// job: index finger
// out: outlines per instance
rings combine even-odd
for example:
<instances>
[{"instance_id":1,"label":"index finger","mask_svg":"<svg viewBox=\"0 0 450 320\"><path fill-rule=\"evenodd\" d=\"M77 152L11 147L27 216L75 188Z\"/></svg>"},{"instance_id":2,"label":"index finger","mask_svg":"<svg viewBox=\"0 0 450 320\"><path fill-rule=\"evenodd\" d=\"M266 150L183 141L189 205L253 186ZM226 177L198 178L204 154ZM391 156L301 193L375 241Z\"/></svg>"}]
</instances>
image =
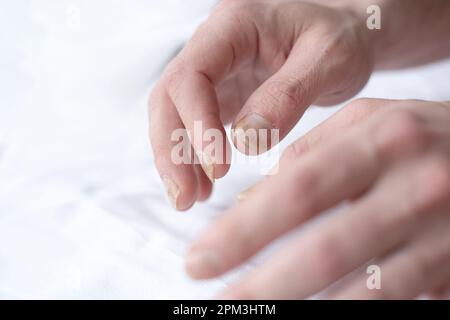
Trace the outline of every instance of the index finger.
<instances>
[{"instance_id":1,"label":"index finger","mask_svg":"<svg viewBox=\"0 0 450 320\"><path fill-rule=\"evenodd\" d=\"M220 112L216 90L219 83L232 73L237 66L251 55L252 41L249 42L249 33L253 32L253 28L250 24L233 19L233 13L226 11L221 11L212 15L209 20L201 26L179 55L168 68L163 78L166 83L167 92L176 106L180 117L186 128L191 134L191 142L194 149L199 156L203 168L212 181L225 175L229 167L229 152L230 148L220 116ZM215 139L215 155L206 150L211 141L207 141L211 134Z\"/></svg>"},{"instance_id":2,"label":"index finger","mask_svg":"<svg viewBox=\"0 0 450 320\"><path fill-rule=\"evenodd\" d=\"M251 54L252 43L249 39L248 33L252 32L251 26L237 26L232 17L225 9L212 14L209 20L202 25L178 56L168 66L152 95L150 113L151 122L150 133L154 152L155 162L159 163L158 170L160 174L170 180L176 195L170 197L180 199L177 207L188 208L198 198L197 189L202 189L206 181L197 181L193 172L196 163L191 163L180 165L170 163L172 149L171 132L176 129L187 129L191 134L191 143L200 158L203 170L211 181L224 175L229 167L229 144L220 117L219 107L215 87L232 72L241 62L246 60ZM217 151L218 155L214 154L214 159L202 156L210 141L204 141L205 132L208 139L216 140L214 144L221 143ZM194 136L196 124L200 127L198 134Z\"/></svg>"}]
</instances>

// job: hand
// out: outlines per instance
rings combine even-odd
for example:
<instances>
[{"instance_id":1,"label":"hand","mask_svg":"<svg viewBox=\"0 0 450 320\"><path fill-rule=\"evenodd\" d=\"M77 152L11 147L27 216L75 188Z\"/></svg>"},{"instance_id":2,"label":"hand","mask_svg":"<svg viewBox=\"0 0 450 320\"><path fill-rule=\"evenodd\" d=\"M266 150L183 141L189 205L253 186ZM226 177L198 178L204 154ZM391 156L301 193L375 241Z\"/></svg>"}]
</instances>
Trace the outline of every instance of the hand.
<instances>
[{"instance_id":1,"label":"hand","mask_svg":"<svg viewBox=\"0 0 450 320\"><path fill-rule=\"evenodd\" d=\"M280 159L280 170L276 175L267 177L247 193L244 200L224 214L193 246L188 254L187 271L192 277L201 279L219 276L247 260L277 238L306 223L317 219L284 249L224 294L223 298L240 299L296 299L305 298L317 293L339 280L341 284L328 293L331 298L358 298L409 299L450 283L450 103L415 101L357 100L289 147ZM373 263L381 268L381 290L369 290L366 286L367 275L364 267ZM341 211L318 220L316 216L344 202L348 202Z\"/></svg>"},{"instance_id":2,"label":"hand","mask_svg":"<svg viewBox=\"0 0 450 320\"><path fill-rule=\"evenodd\" d=\"M188 209L197 200L203 200L209 197L214 179L223 177L229 168L230 148L223 125L232 121L234 129L278 129L281 140L292 129L310 104L332 105L352 97L365 85L372 71L374 63L373 50L364 19L346 7L332 7L304 1L280 0L224 0L219 4L210 17L198 30L183 50L169 65L154 89L150 99L150 135L157 168L166 185L170 197L175 207L180 210ZM171 134L179 128L186 128L191 135L191 141L194 152L200 159L200 164L191 163L177 164L171 161L171 154L178 142L171 140ZM192 138L196 121L200 121L203 133L211 129L220 130L223 148L212 155L204 152L208 141ZM235 145L242 137L236 135L234 141ZM238 146L243 153L247 150Z\"/></svg>"}]
</instances>

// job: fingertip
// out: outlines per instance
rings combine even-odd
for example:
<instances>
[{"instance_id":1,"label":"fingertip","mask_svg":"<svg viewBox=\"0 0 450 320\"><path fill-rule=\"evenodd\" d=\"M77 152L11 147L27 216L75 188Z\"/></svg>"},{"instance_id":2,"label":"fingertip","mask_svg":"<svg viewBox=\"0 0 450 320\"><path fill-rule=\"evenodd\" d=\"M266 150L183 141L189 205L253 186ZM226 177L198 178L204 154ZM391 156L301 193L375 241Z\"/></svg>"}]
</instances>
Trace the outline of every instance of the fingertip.
<instances>
[{"instance_id":1,"label":"fingertip","mask_svg":"<svg viewBox=\"0 0 450 320\"><path fill-rule=\"evenodd\" d=\"M219 162L214 164L214 178L217 179L223 178L228 172L230 168L232 157L232 149L225 132L225 129L222 129L223 135L224 135L223 140L223 151L222 149L223 154L219 156Z\"/></svg>"},{"instance_id":2,"label":"fingertip","mask_svg":"<svg viewBox=\"0 0 450 320\"><path fill-rule=\"evenodd\" d=\"M262 154L271 149L274 145L278 143L279 137L279 130L269 121L267 116L260 113L250 112L244 116L233 125L231 134L233 143L237 150L243 154L253 156Z\"/></svg>"},{"instance_id":3,"label":"fingertip","mask_svg":"<svg viewBox=\"0 0 450 320\"><path fill-rule=\"evenodd\" d=\"M213 188L213 185L210 180L206 175L201 167L201 166L196 165L195 170L197 175L198 187L198 192L197 201L201 202L205 201L211 196Z\"/></svg>"},{"instance_id":4,"label":"fingertip","mask_svg":"<svg viewBox=\"0 0 450 320\"><path fill-rule=\"evenodd\" d=\"M213 185L216 179L219 179L225 176L228 172L230 168L231 160L231 147L229 143L223 129L223 135L222 132L220 137L224 139L220 145L216 144L217 140L206 146L203 151L196 151L197 158L204 174L209 180Z\"/></svg>"},{"instance_id":5,"label":"fingertip","mask_svg":"<svg viewBox=\"0 0 450 320\"><path fill-rule=\"evenodd\" d=\"M228 172L230 168L230 164L229 163L226 163L222 164L215 164L214 167L214 180L220 179L224 177Z\"/></svg>"},{"instance_id":6,"label":"fingertip","mask_svg":"<svg viewBox=\"0 0 450 320\"><path fill-rule=\"evenodd\" d=\"M160 175L166 191L167 197L173 208L179 211L186 211L192 207L197 199L198 195L198 184L196 175L191 165L180 165L173 167L166 167L159 169ZM157 164L160 161L156 161Z\"/></svg>"},{"instance_id":7,"label":"fingertip","mask_svg":"<svg viewBox=\"0 0 450 320\"><path fill-rule=\"evenodd\" d=\"M173 208L181 212L189 210L195 203L197 199L197 190L193 190L193 188L191 187L179 187L178 195L174 196L168 191L168 198ZM166 190L169 190L168 189L166 186Z\"/></svg>"},{"instance_id":8,"label":"fingertip","mask_svg":"<svg viewBox=\"0 0 450 320\"><path fill-rule=\"evenodd\" d=\"M216 251L206 248L192 248L188 253L185 268L187 273L191 278L199 280L204 279L209 279L218 276L223 273L223 264L221 258Z\"/></svg>"}]
</instances>

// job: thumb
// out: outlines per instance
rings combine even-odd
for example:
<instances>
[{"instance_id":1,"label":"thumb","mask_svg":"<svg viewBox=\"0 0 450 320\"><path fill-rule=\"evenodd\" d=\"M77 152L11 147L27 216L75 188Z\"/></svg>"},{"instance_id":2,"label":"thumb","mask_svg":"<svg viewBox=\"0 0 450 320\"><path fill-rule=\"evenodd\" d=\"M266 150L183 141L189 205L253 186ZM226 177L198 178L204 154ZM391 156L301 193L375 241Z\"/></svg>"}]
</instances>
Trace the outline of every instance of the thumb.
<instances>
[{"instance_id":1,"label":"thumb","mask_svg":"<svg viewBox=\"0 0 450 320\"><path fill-rule=\"evenodd\" d=\"M273 135L267 133L276 131L278 140L283 139L296 124L310 105L320 98L329 95L340 96L348 90L342 89L343 78L347 78L345 65L351 62L347 59L338 59L332 56L333 50L328 50L327 45L317 45L317 39L312 39L305 37L295 45L283 66L260 86L249 98L235 119L232 135L235 146L243 153L252 155L263 153L275 145L279 141L272 141Z\"/></svg>"}]
</instances>

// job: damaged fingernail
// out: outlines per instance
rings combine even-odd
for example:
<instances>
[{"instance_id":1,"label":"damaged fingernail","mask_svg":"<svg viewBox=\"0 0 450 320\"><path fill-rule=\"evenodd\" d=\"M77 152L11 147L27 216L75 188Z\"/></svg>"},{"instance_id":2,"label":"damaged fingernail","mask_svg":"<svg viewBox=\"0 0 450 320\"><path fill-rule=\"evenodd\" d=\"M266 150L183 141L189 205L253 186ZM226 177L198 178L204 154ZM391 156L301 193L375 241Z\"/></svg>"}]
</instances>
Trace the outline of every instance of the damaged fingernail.
<instances>
[{"instance_id":1,"label":"damaged fingernail","mask_svg":"<svg viewBox=\"0 0 450 320\"><path fill-rule=\"evenodd\" d=\"M202 168L204 172L208 178L213 184L215 181L214 163L208 155L200 151L196 153L199 160Z\"/></svg>"},{"instance_id":2,"label":"damaged fingernail","mask_svg":"<svg viewBox=\"0 0 450 320\"><path fill-rule=\"evenodd\" d=\"M238 194L237 199L238 202L245 201L243 200L247 199L251 192L255 189L256 185L255 185L246 189L240 193Z\"/></svg>"},{"instance_id":3,"label":"damaged fingernail","mask_svg":"<svg viewBox=\"0 0 450 320\"><path fill-rule=\"evenodd\" d=\"M280 168L280 164L278 163L276 164L264 175L269 176L270 176L278 174Z\"/></svg>"},{"instance_id":4,"label":"damaged fingernail","mask_svg":"<svg viewBox=\"0 0 450 320\"><path fill-rule=\"evenodd\" d=\"M177 209L177 201L180 194L180 190L178 186L171 178L167 176L163 176L162 179L163 182L170 202L175 209Z\"/></svg>"},{"instance_id":5,"label":"damaged fingernail","mask_svg":"<svg viewBox=\"0 0 450 320\"><path fill-rule=\"evenodd\" d=\"M255 113L251 113L247 115L236 124L233 129L233 138L235 146L242 152L249 155L257 155L266 152L270 148L271 142L271 132L274 128L269 121L260 115Z\"/></svg>"}]
</instances>

